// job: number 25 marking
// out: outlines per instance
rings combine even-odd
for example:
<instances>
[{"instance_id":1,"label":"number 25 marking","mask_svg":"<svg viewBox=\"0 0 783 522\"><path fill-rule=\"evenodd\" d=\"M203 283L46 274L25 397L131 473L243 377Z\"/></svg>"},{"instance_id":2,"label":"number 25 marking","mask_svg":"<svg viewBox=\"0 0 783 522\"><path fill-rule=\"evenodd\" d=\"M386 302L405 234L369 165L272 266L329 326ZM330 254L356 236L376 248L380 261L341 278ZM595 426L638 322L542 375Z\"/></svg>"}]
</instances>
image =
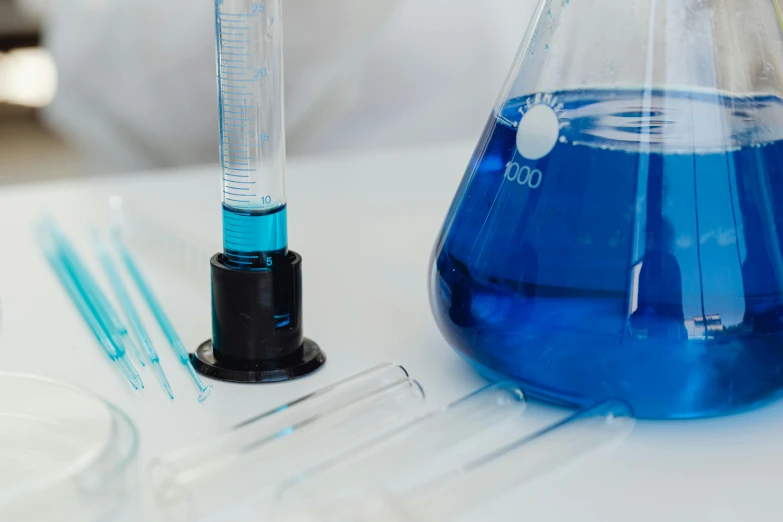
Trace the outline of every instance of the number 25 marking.
<instances>
[{"instance_id":1,"label":"number 25 marking","mask_svg":"<svg viewBox=\"0 0 783 522\"><path fill-rule=\"evenodd\" d=\"M253 4L252 5L252 13L258 14L260 13L264 13L265 11L265 5L262 3L255 3Z\"/></svg>"}]
</instances>

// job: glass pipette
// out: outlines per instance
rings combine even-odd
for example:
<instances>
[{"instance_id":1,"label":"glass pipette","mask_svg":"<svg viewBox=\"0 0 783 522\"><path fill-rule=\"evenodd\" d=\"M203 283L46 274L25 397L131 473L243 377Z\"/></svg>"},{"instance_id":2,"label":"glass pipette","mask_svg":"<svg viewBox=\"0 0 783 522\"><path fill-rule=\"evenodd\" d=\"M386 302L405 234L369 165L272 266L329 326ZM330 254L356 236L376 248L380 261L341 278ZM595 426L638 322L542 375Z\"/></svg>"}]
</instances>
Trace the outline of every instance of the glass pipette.
<instances>
[{"instance_id":1,"label":"glass pipette","mask_svg":"<svg viewBox=\"0 0 783 522\"><path fill-rule=\"evenodd\" d=\"M113 307L109 302L92 277L70 242L60 230L52 223L47 224L54 240L58 245L61 255L69 270L73 272L74 281L81 287L94 311L106 326L111 325L111 328L106 330L110 337L114 336L117 344L124 352L129 348L142 367L146 365L138 348L131 338L128 330Z\"/></svg>"},{"instance_id":2,"label":"glass pipette","mask_svg":"<svg viewBox=\"0 0 783 522\"><path fill-rule=\"evenodd\" d=\"M143 324L130 297L109 251L98 233L94 231L93 238L101 264L127 318L129 323L146 354L152 366L155 370L163 386L170 398L174 400L174 395L160 363L159 357L146 329Z\"/></svg>"},{"instance_id":3,"label":"glass pipette","mask_svg":"<svg viewBox=\"0 0 783 522\"><path fill-rule=\"evenodd\" d=\"M135 389L143 388L143 384L138 374L126 356L124 349L116 344L107 331L107 325L103 324L91 306L85 293L69 270L64 259L64 255L57 247L57 243L54 238L51 224L39 226L38 237L44 251L44 255L56 274L58 278L90 329L99 344L111 361L116 363L125 377Z\"/></svg>"},{"instance_id":4,"label":"glass pipette","mask_svg":"<svg viewBox=\"0 0 783 522\"><path fill-rule=\"evenodd\" d=\"M193 367L189 354L170 321L142 274L130 252L124 244L117 230L111 234L114 244L125 266L147 303L169 343L181 363L185 366L199 390L198 402L202 402L208 398L213 389L212 385L205 386Z\"/></svg>"},{"instance_id":5,"label":"glass pipette","mask_svg":"<svg viewBox=\"0 0 783 522\"><path fill-rule=\"evenodd\" d=\"M48 221L44 224L48 229L57 248L59 258L70 274L72 279L115 348L122 364L125 364L128 370L134 378L138 386L143 389L144 385L142 380L132 363L126 356L127 352L126 346L135 347L126 328L116 312L88 270L73 246L65 235L53 222Z\"/></svg>"},{"instance_id":6,"label":"glass pipette","mask_svg":"<svg viewBox=\"0 0 783 522\"><path fill-rule=\"evenodd\" d=\"M139 388L134 377L123 362L121 357L117 353L111 342L90 310L84 298L79 292L67 271L61 263L57 260L55 255L49 251L45 251L45 256L69 296L75 305L101 347L108 356L112 362L116 363L125 377L137 391Z\"/></svg>"}]
</instances>

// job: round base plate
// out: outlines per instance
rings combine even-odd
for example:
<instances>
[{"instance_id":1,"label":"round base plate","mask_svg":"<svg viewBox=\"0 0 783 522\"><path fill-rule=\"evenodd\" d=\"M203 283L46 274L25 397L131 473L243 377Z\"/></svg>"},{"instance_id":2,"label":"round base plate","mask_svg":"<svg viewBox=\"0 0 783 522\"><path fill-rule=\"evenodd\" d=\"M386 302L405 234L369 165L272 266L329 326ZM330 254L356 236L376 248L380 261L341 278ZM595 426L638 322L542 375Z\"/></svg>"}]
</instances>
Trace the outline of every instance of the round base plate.
<instances>
[{"instance_id":1,"label":"round base plate","mask_svg":"<svg viewBox=\"0 0 783 522\"><path fill-rule=\"evenodd\" d=\"M302 351L294 360L286 360L284 365L275 366L273 362L261 365L246 364L242 365L236 365L219 362L215 359L211 340L202 343L191 357L192 364L198 372L207 377L224 381L243 383L267 383L285 381L305 376L319 369L326 362L326 356L317 344L305 337Z\"/></svg>"}]
</instances>

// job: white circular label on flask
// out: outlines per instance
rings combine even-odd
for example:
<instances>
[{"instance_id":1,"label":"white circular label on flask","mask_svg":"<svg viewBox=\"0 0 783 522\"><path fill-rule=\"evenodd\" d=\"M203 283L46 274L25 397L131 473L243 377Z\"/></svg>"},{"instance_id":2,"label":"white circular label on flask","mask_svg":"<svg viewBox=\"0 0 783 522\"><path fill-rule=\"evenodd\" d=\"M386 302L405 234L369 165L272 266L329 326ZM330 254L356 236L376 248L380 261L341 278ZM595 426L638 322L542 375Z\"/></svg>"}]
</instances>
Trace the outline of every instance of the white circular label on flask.
<instances>
[{"instance_id":1,"label":"white circular label on flask","mask_svg":"<svg viewBox=\"0 0 783 522\"><path fill-rule=\"evenodd\" d=\"M516 138L516 142L519 152L526 160L537 160L549 154L556 144L559 137L560 127L558 117L553 108L545 104L537 104L525 112L518 126Z\"/></svg>"}]
</instances>

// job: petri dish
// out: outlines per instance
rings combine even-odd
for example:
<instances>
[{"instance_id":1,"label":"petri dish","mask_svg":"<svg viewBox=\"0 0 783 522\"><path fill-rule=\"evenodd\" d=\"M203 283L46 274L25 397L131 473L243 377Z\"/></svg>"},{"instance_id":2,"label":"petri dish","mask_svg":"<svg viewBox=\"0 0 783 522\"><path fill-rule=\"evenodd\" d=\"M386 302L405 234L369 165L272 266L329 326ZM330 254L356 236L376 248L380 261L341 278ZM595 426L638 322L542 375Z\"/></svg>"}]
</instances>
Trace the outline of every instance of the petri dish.
<instances>
[{"instance_id":1,"label":"petri dish","mask_svg":"<svg viewBox=\"0 0 783 522\"><path fill-rule=\"evenodd\" d=\"M37 376L0 372L0 520L37 520L49 522L72 520L89 521L103 519L119 509L131 485L131 472L138 448L136 429L126 415L115 407L92 394L76 387Z\"/></svg>"}]
</instances>

